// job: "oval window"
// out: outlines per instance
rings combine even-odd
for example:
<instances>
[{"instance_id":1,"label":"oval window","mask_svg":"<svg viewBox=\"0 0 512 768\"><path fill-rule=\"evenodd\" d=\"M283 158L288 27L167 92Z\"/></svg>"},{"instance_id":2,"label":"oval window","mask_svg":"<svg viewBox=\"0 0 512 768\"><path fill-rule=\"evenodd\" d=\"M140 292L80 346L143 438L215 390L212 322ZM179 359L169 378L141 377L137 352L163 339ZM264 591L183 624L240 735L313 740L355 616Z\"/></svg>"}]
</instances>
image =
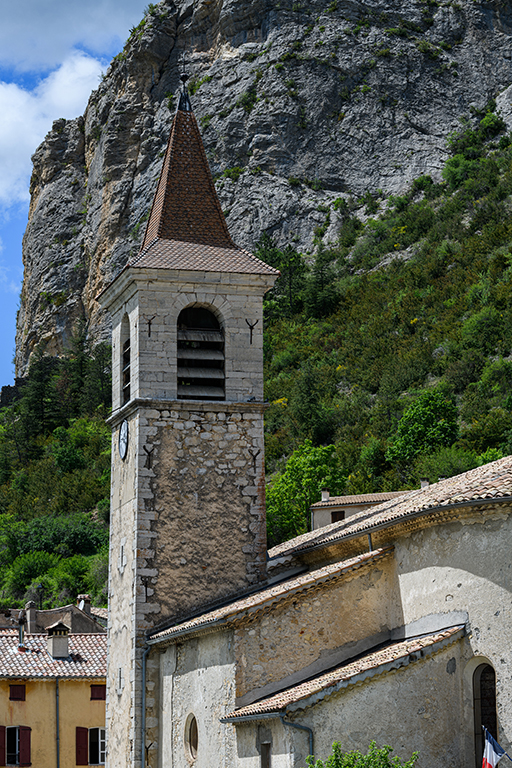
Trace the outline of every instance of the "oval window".
<instances>
[{"instance_id":1,"label":"oval window","mask_svg":"<svg viewBox=\"0 0 512 768\"><path fill-rule=\"evenodd\" d=\"M197 721L194 715L192 713L187 719L185 731L185 737L186 747L189 759L195 760L197 756L198 742L198 730Z\"/></svg>"}]
</instances>

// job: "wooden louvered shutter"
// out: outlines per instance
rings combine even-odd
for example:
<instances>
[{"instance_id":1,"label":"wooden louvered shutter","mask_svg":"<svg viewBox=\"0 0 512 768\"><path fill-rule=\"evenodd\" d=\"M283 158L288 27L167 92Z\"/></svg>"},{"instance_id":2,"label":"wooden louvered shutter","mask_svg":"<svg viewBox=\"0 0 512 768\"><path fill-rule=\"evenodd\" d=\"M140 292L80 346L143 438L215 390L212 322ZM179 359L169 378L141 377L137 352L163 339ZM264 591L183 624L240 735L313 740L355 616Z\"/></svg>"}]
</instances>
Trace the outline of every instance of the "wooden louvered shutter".
<instances>
[{"instance_id":1,"label":"wooden louvered shutter","mask_svg":"<svg viewBox=\"0 0 512 768\"><path fill-rule=\"evenodd\" d=\"M76 727L76 765L82 766L83 765L88 765L88 728Z\"/></svg>"},{"instance_id":2,"label":"wooden louvered shutter","mask_svg":"<svg viewBox=\"0 0 512 768\"><path fill-rule=\"evenodd\" d=\"M19 726L19 766L31 766L31 746L30 742L31 738L31 727Z\"/></svg>"},{"instance_id":3,"label":"wooden louvered shutter","mask_svg":"<svg viewBox=\"0 0 512 768\"><path fill-rule=\"evenodd\" d=\"M6 726L0 726L0 766L6 766Z\"/></svg>"}]
</instances>

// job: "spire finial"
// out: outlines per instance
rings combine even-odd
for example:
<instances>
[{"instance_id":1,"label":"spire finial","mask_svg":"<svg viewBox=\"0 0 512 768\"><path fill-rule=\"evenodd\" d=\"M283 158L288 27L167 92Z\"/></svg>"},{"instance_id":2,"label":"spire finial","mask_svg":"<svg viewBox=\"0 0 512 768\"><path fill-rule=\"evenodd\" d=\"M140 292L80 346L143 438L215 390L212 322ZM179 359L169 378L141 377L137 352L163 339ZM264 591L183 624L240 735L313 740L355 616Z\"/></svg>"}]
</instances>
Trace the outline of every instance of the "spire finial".
<instances>
[{"instance_id":1,"label":"spire finial","mask_svg":"<svg viewBox=\"0 0 512 768\"><path fill-rule=\"evenodd\" d=\"M188 112L192 112L192 108L186 84L188 79L189 79L189 75L186 71L185 66L186 60L185 51L183 51L181 55L180 64L181 62L181 70L180 79L182 83L182 88L179 102L178 106L178 110Z\"/></svg>"}]
</instances>

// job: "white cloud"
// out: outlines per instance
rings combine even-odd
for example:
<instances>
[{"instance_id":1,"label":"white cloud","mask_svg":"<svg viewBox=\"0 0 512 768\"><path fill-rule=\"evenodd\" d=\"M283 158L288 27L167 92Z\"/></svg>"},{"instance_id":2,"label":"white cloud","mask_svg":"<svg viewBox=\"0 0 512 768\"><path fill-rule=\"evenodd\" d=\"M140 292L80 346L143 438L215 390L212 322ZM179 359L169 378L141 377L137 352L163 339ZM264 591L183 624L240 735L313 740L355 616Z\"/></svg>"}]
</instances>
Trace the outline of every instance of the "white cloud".
<instances>
[{"instance_id":1,"label":"white cloud","mask_svg":"<svg viewBox=\"0 0 512 768\"><path fill-rule=\"evenodd\" d=\"M129 28L141 20L146 2L142 0L89 0L85 3L80 0L18 0L9 4L9 10L2 14L2 23L0 27L0 65L12 67L20 71L52 70L66 58L72 48L83 47L98 56L107 54L113 47L119 48L127 37Z\"/></svg>"},{"instance_id":2,"label":"white cloud","mask_svg":"<svg viewBox=\"0 0 512 768\"><path fill-rule=\"evenodd\" d=\"M97 86L103 64L98 60L79 52L75 51L52 73L40 81L36 88L30 92L16 84L0 82L0 166L2 170L0 177L0 204L8 206L28 199L28 182L31 171L31 155L51 127L53 121L59 117L72 118L82 113L86 105L91 90Z\"/></svg>"}]
</instances>

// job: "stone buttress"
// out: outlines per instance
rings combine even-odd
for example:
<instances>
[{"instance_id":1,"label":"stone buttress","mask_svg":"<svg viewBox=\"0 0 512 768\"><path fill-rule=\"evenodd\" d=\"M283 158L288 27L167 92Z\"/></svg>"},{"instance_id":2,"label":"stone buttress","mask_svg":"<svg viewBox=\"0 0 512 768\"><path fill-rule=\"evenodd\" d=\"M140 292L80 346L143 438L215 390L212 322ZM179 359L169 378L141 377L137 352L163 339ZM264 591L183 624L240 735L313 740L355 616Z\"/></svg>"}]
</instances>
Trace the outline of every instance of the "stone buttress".
<instances>
[{"instance_id":1,"label":"stone buttress","mask_svg":"<svg viewBox=\"0 0 512 768\"><path fill-rule=\"evenodd\" d=\"M145 718L145 764L153 766L158 742L158 661L144 655L146 632L251 588L265 578L266 554L263 445L262 300L279 273L232 243L218 200L197 125L185 87L174 119L163 167L141 251L103 292L99 300L111 313L113 332L113 430L109 591L109 645L107 718L108 734L108 766L119 768L142 763L142 668L147 674Z\"/></svg>"}]
</instances>

